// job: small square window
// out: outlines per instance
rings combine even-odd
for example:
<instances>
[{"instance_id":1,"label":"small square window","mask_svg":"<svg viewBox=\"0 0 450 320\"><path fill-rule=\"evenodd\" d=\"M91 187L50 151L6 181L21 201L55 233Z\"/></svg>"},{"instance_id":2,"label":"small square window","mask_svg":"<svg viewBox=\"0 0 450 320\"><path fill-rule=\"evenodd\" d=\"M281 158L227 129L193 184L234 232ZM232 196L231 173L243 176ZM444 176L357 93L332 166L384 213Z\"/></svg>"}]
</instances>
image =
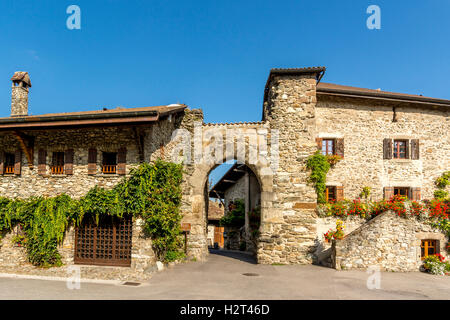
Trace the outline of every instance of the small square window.
<instances>
[{"instance_id":1,"label":"small square window","mask_svg":"<svg viewBox=\"0 0 450 320\"><path fill-rule=\"evenodd\" d=\"M53 152L52 159L51 173L54 174L64 174L64 152Z\"/></svg>"},{"instance_id":2,"label":"small square window","mask_svg":"<svg viewBox=\"0 0 450 320\"><path fill-rule=\"evenodd\" d=\"M103 152L103 159L102 172L105 174L114 174L116 173L117 165L117 153L111 152Z\"/></svg>"},{"instance_id":3,"label":"small square window","mask_svg":"<svg viewBox=\"0 0 450 320\"><path fill-rule=\"evenodd\" d=\"M400 196L409 197L410 189L409 187L394 187L394 196Z\"/></svg>"},{"instance_id":4,"label":"small square window","mask_svg":"<svg viewBox=\"0 0 450 320\"><path fill-rule=\"evenodd\" d=\"M334 186L327 186L325 192L325 196L326 202L332 202L336 201L336 187Z\"/></svg>"},{"instance_id":5,"label":"small square window","mask_svg":"<svg viewBox=\"0 0 450 320\"><path fill-rule=\"evenodd\" d=\"M322 154L325 155L331 155L335 154L335 140L333 139L323 139L322 142Z\"/></svg>"},{"instance_id":6,"label":"small square window","mask_svg":"<svg viewBox=\"0 0 450 320\"><path fill-rule=\"evenodd\" d=\"M15 157L14 154L9 153L5 153L5 162L4 173L7 174L14 174Z\"/></svg>"},{"instance_id":7,"label":"small square window","mask_svg":"<svg viewBox=\"0 0 450 320\"><path fill-rule=\"evenodd\" d=\"M433 255L438 253L438 241L436 240L422 240L421 243L421 258L423 259L430 255Z\"/></svg>"},{"instance_id":8,"label":"small square window","mask_svg":"<svg viewBox=\"0 0 450 320\"><path fill-rule=\"evenodd\" d=\"M393 153L393 158L396 159L406 159L407 157L406 149L407 147L407 141L405 140L394 140Z\"/></svg>"}]
</instances>

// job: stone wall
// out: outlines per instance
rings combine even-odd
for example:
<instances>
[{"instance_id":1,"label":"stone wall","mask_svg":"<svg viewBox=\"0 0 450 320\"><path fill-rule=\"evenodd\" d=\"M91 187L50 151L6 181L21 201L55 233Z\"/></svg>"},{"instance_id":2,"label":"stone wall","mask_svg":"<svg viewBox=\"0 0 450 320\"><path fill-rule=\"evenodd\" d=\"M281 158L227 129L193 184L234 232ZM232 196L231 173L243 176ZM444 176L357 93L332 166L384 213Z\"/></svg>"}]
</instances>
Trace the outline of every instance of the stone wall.
<instances>
[{"instance_id":1,"label":"stone wall","mask_svg":"<svg viewBox=\"0 0 450 320\"><path fill-rule=\"evenodd\" d=\"M345 269L366 269L371 266L379 266L381 270L390 271L418 271L422 264L421 259L421 240L431 239L439 241L440 253L447 257L445 248L448 240L444 234L437 229L432 227L425 222L421 222L414 218L403 218L398 216L395 212L387 211L369 221L351 233L345 236L343 240L333 241L332 256L333 266L338 270Z\"/></svg>"},{"instance_id":2,"label":"stone wall","mask_svg":"<svg viewBox=\"0 0 450 320\"><path fill-rule=\"evenodd\" d=\"M337 217L331 216L329 217L321 217L316 219L316 232L314 258L313 262L318 263L329 257L331 250L331 243L327 243L323 235L331 229L336 231L336 224L337 220L343 220L345 228L343 233L348 234L359 228L361 226L367 221L357 216L350 216L344 219Z\"/></svg>"},{"instance_id":3,"label":"stone wall","mask_svg":"<svg viewBox=\"0 0 450 320\"><path fill-rule=\"evenodd\" d=\"M378 200L383 198L383 187L421 187L421 199L431 199L436 188L434 182L442 173L450 168L450 133L449 110L425 108L409 104L405 106L386 102L380 103L366 100L330 98L319 96L316 111L317 136L323 138L344 138L344 159L331 169L327 176L327 185L344 186L344 198L353 199L358 197L364 186L372 187L371 200ZM383 159L383 138L398 139L419 139L420 153L418 160L404 159ZM393 107L395 108L397 122L393 122Z\"/></svg>"},{"instance_id":4,"label":"stone wall","mask_svg":"<svg viewBox=\"0 0 450 320\"><path fill-rule=\"evenodd\" d=\"M317 198L314 188L307 182L309 174L306 168L306 159L316 151L315 132L316 81L313 75L306 75L300 76L286 75L284 76L275 76L268 85L267 100L264 105L264 117L269 124L271 129L279 129L279 161L277 170L274 174L270 213L268 216L263 216L257 254L258 262L267 264L276 263L296 264L312 263L316 244L316 215L315 211Z\"/></svg>"},{"instance_id":5,"label":"stone wall","mask_svg":"<svg viewBox=\"0 0 450 320\"><path fill-rule=\"evenodd\" d=\"M192 223L191 225L196 227L195 234L195 248L196 252L204 253L203 257L206 257L207 251L206 232L207 234L206 217L206 205L208 202L208 194L205 188L209 173L220 164L228 160L237 159L238 154L237 149L237 137L227 137L227 130L238 130L245 137L254 137L255 139L243 139L246 150L243 161L256 175L261 186L261 204L262 223L264 223L264 217L270 217L272 206L273 192L272 194L273 182L270 170L268 170L267 163L261 160L261 156L256 161L252 161L256 159L249 159L249 153L258 151L258 145L260 141L266 141L268 130L268 123L246 123L224 124L204 124L202 123L193 140L199 142L200 149L206 153L215 154L215 159L219 162L211 162L200 159L188 168L188 172L185 176L187 179L184 192L186 192L186 204L190 203L191 207L186 206L186 215L182 222ZM222 139L225 145L231 145L231 148L220 148L216 150L213 147L216 138ZM267 153L264 153L264 159L267 159ZM193 155L197 151L193 149ZM202 247L202 240L204 244Z\"/></svg>"},{"instance_id":6,"label":"stone wall","mask_svg":"<svg viewBox=\"0 0 450 320\"><path fill-rule=\"evenodd\" d=\"M245 182L246 177L243 177L238 180L235 184L225 191L224 197L225 209L227 212L230 202L239 199L245 202L246 194L247 196L246 187L246 180Z\"/></svg>"},{"instance_id":7,"label":"stone wall","mask_svg":"<svg viewBox=\"0 0 450 320\"><path fill-rule=\"evenodd\" d=\"M122 176L115 174L101 174L102 152L117 152L120 147L127 147L127 175L131 168L139 164L138 148L131 128L99 128L97 129L74 129L61 131L53 130L23 132L35 137L33 163L33 168L29 167L26 155L22 152L21 175L6 175L0 176L0 192L2 196L14 198L26 198L32 196L53 196L63 193L78 198L85 194L88 190L97 185L101 187L111 188L121 180ZM49 172L53 152L63 152L69 148L74 149L73 175L53 175ZM5 151L13 152L21 147L12 133L2 133L0 135L0 148ZM88 176L88 148L97 148L97 174ZM38 149L43 149L47 151L46 164L46 175L38 174Z\"/></svg>"},{"instance_id":8,"label":"stone wall","mask_svg":"<svg viewBox=\"0 0 450 320\"><path fill-rule=\"evenodd\" d=\"M12 198L27 198L31 196L53 196L64 193L76 198L81 197L94 186L111 188L125 177L117 174L101 174L102 152L117 152L120 147L127 147L126 164L126 177L132 168L138 166L142 159L147 162L161 158L168 161L172 160L171 156L177 142L171 140L174 129L183 128L193 131L193 121L198 118L202 119L202 113L197 110L186 110L184 114L175 115L161 119L157 124L134 127L111 127L56 130L42 130L24 131L23 134L34 137L33 169L29 165L26 155L22 152L21 175L0 175L0 196ZM100 270L105 267L83 266L82 276L86 278L145 278L151 276L144 271L153 270L156 259L151 247L151 240L144 237L141 233L141 223L139 219L133 224L132 257L131 268L106 267L104 276ZM0 270L33 274L44 274L64 276L67 266L73 265L74 246L74 233L71 228L65 235L64 242L59 248L65 266L61 268L52 268L47 271L35 268L27 263L20 267L26 259L22 248L11 245L12 234L6 234L0 243ZM192 218L192 189L188 181L193 169L193 164L184 165L185 173L182 186L183 194L181 210L184 222L192 222L192 229L188 236L188 256L203 259L207 253L205 229L206 222L203 216ZM50 175L51 156L53 151L64 151L69 148L74 150L73 175ZM21 147L13 133L0 132L0 150L13 153ZM97 174L88 176L88 148L97 148ZM45 149L47 153L47 175L38 174L38 149ZM143 145L139 144L139 135L143 136Z\"/></svg>"},{"instance_id":9,"label":"stone wall","mask_svg":"<svg viewBox=\"0 0 450 320\"><path fill-rule=\"evenodd\" d=\"M131 267L111 267L84 265L76 265L80 270L82 279L123 280L123 281L134 280L138 281L150 278L155 269L156 258L152 249L151 239L145 237L142 231L142 219L134 219L132 233L132 244ZM63 266L46 269L44 268L36 268L28 262L25 248L13 243L12 239L17 233L17 227L11 232L4 233L0 243L0 273L9 273L58 277L70 277L72 274L68 267L74 265L75 233L73 227L69 227L65 235L63 243L58 246L58 250L61 256Z\"/></svg>"}]
</instances>

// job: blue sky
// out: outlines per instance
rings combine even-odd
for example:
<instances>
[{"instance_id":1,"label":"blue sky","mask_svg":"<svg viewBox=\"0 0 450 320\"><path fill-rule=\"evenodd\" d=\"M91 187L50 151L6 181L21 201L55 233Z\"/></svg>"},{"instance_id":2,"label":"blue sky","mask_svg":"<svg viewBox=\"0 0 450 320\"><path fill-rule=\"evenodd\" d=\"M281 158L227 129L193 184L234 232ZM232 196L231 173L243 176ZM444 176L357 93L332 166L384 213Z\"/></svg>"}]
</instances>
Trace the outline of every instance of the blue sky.
<instances>
[{"instance_id":1,"label":"blue sky","mask_svg":"<svg viewBox=\"0 0 450 320\"><path fill-rule=\"evenodd\" d=\"M327 72L321 81L450 99L449 81L450 67L450 18L450 0L421 1L349 1L229 1L118 1L50 0L23 1L0 1L0 100L3 106L0 110L0 116L10 116L10 78L15 70L28 71L31 77L30 112L34 114L87 110L117 106L132 107L179 103L184 103L193 108L203 108L206 122L257 121L261 119L263 89L271 67L327 66ZM65 26L68 15L65 8L76 3L81 9L81 30L70 30ZM381 8L381 30L370 30L366 27L367 7L374 4Z\"/></svg>"}]
</instances>

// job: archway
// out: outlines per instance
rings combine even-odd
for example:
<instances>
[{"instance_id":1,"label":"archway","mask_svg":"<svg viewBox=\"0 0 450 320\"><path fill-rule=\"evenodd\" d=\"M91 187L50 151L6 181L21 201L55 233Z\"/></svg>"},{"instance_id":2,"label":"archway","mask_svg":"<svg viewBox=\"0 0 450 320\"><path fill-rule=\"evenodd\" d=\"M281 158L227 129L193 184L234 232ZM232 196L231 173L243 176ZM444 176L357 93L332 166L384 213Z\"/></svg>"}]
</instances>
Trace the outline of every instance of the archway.
<instances>
[{"instance_id":1,"label":"archway","mask_svg":"<svg viewBox=\"0 0 450 320\"><path fill-rule=\"evenodd\" d=\"M202 260L209 252L208 248L210 244L214 247L214 243L208 243L208 208L209 200L208 179L211 172L224 163L220 164L207 164L203 163L196 165L195 169L192 173L189 181L192 188L192 192L190 197L192 200L192 217L196 220L195 224L200 228L195 228L195 233L190 234L197 241L192 245L202 243L201 247L195 246L193 254L201 253ZM250 164L246 162L244 163L239 163L240 169L245 168L254 179L252 185L256 184L259 188L250 189L250 193L257 193L256 200L247 201L247 212L257 206L259 212L254 216L258 216L258 226L254 229L255 240L252 248L251 238L246 243L246 248L253 250L257 260L259 255L258 250L260 247L258 240L265 231L265 227L268 227L267 220L270 216L269 210L272 208L272 201L273 195L272 190L273 184L272 175L267 175L266 167L259 164ZM248 223L247 226L250 226L250 220L247 214ZM224 238L224 246L226 246L226 241ZM203 232L201 233L200 227Z\"/></svg>"},{"instance_id":2,"label":"archway","mask_svg":"<svg viewBox=\"0 0 450 320\"><path fill-rule=\"evenodd\" d=\"M261 188L257 177L253 171L246 165L235 161L221 165L212 170L209 174L205 190L205 201L206 218L208 226L208 246L217 250L237 250L250 253L256 256L257 247L261 217Z\"/></svg>"}]
</instances>

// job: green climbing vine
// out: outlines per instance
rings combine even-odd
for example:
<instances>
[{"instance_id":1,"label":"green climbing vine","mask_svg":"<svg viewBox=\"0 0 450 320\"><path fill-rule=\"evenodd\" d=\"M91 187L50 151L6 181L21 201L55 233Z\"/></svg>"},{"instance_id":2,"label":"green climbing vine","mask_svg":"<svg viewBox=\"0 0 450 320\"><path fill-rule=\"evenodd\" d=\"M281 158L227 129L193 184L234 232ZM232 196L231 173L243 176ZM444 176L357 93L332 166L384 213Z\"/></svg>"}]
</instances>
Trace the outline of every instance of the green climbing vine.
<instances>
[{"instance_id":1,"label":"green climbing vine","mask_svg":"<svg viewBox=\"0 0 450 320\"><path fill-rule=\"evenodd\" d=\"M309 181L314 184L315 189L317 194L317 202L321 204L326 202L325 194L326 186L326 176L330 168L330 165L325 156L320 153L318 150L314 155L310 156L307 160L307 165L306 163L307 168L311 170L311 175L310 173Z\"/></svg>"},{"instance_id":2,"label":"green climbing vine","mask_svg":"<svg viewBox=\"0 0 450 320\"><path fill-rule=\"evenodd\" d=\"M306 167L311 170L309 181L314 185L317 195L317 201L320 205L326 203L325 191L326 189L326 178L328 171L343 158L338 155L323 155L319 150L307 159Z\"/></svg>"},{"instance_id":3,"label":"green climbing vine","mask_svg":"<svg viewBox=\"0 0 450 320\"><path fill-rule=\"evenodd\" d=\"M0 234L18 225L24 231L24 238L19 240L25 245L29 262L36 266L48 267L61 265L61 257L58 251L58 245L63 241L65 233L69 225L80 225L84 218L91 219L98 224L101 218L106 216L121 217L128 215L144 219L143 232L152 239L153 248L158 258L164 261L171 261L183 257L181 233L180 228L181 215L180 211L181 199L182 165L162 161L158 160L153 164L143 163L138 168L131 170L130 177L125 178L112 189L108 190L96 186L80 199L73 199L65 194L54 197L33 197L26 199L14 199L0 198Z\"/></svg>"}]
</instances>

